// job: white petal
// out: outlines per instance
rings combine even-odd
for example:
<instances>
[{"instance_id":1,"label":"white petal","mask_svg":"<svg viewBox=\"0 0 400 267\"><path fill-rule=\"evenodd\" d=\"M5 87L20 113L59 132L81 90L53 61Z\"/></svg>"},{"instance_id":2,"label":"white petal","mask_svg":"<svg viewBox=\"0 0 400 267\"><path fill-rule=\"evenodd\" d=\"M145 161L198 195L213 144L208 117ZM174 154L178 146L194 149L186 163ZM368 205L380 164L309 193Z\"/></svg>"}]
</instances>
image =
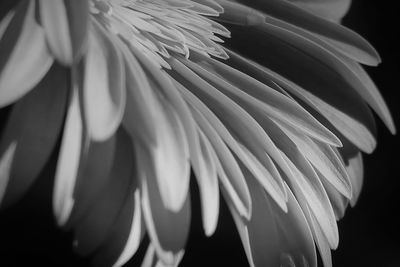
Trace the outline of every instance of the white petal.
<instances>
[{"instance_id":1,"label":"white petal","mask_svg":"<svg viewBox=\"0 0 400 267\"><path fill-rule=\"evenodd\" d=\"M136 252L139 247L141 239L142 233L141 235L142 227L142 219L140 194L139 190L135 190L134 194L134 198L135 204L131 228L128 239L123 250L118 258L118 260L114 263L113 267L119 266L123 265L130 260L130 259Z\"/></svg>"},{"instance_id":2,"label":"white petal","mask_svg":"<svg viewBox=\"0 0 400 267\"><path fill-rule=\"evenodd\" d=\"M82 117L79 105L78 94L76 90L73 90L72 94L72 98L68 109L60 151L55 176L55 182L53 194L53 208L57 223L60 226L64 225L68 220L74 204L73 194L75 186L83 144L83 132Z\"/></svg>"},{"instance_id":3,"label":"white petal","mask_svg":"<svg viewBox=\"0 0 400 267\"><path fill-rule=\"evenodd\" d=\"M65 65L70 65L77 61L78 57L82 54L86 43L89 13L87 1L54 0L39 0L40 14L40 19L45 30L48 43L50 49L59 62Z\"/></svg>"},{"instance_id":4,"label":"white petal","mask_svg":"<svg viewBox=\"0 0 400 267\"><path fill-rule=\"evenodd\" d=\"M120 124L124 113L126 97L125 84L125 72L121 54L112 40L106 34L99 24L94 23L93 28L90 32L89 39L89 45L85 60L85 67L83 87L83 109L85 117L85 122L87 125L89 134L95 141L103 141L109 138L116 130Z\"/></svg>"}]
</instances>

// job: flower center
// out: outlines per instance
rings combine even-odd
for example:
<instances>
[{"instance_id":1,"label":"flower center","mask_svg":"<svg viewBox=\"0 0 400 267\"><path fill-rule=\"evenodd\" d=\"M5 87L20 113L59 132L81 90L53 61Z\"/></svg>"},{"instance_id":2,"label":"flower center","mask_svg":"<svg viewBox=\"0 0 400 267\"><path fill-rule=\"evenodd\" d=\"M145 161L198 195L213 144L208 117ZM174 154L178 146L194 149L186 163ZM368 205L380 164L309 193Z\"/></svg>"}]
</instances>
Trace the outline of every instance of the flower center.
<instances>
[{"instance_id":1,"label":"flower center","mask_svg":"<svg viewBox=\"0 0 400 267\"><path fill-rule=\"evenodd\" d=\"M162 59L170 57L171 53L177 53L189 57L190 51L195 51L201 54L226 59L227 55L219 43L224 41L216 35L230 38L230 32L220 24L210 18L217 17L223 11L222 7L212 0L202 1L204 0L91 0L91 10L93 17L102 23L107 29L130 43L136 47L146 55L157 61L160 65L169 68L168 64Z\"/></svg>"}]
</instances>

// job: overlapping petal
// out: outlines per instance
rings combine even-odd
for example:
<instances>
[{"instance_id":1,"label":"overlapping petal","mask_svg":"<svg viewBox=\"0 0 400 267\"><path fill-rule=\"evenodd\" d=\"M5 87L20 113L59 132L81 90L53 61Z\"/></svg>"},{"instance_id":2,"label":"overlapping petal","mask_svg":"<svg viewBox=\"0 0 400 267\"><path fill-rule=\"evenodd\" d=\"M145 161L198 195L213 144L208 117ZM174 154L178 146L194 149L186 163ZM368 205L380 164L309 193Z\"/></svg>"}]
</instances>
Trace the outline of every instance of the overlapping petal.
<instances>
[{"instance_id":1,"label":"overlapping petal","mask_svg":"<svg viewBox=\"0 0 400 267\"><path fill-rule=\"evenodd\" d=\"M8 206L20 198L35 180L59 140L53 197L53 211L58 225L73 233L75 252L89 258L95 266L121 266L134 256L146 233L150 240L142 266L177 266L183 257L191 223L191 195L190 180L194 175L199 189L203 229L208 237L216 231L221 200L228 204L251 266L317 266L316 247L325 266L331 266L331 250L337 247L339 239L336 221L343 217L347 207L357 202L363 182L362 152L372 153L376 145L376 129L370 106L392 132L396 130L388 108L375 85L360 64L377 65L380 61L379 55L365 39L339 23L351 4L349 0L256 0L252 1L206 0L109 0L72 1L21 0L0 15L0 108L14 103L0 141L0 200L2 206Z\"/></svg>"}]
</instances>

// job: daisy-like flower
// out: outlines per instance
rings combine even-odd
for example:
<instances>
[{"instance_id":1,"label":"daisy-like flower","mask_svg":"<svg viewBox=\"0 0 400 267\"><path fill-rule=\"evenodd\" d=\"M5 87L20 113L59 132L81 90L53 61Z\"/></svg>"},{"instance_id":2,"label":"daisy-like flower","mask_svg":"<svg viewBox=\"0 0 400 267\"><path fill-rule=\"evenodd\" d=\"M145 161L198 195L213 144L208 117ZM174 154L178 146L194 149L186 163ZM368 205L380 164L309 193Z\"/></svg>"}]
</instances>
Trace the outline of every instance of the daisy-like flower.
<instances>
[{"instance_id":1,"label":"daisy-like flower","mask_svg":"<svg viewBox=\"0 0 400 267\"><path fill-rule=\"evenodd\" d=\"M145 266L177 266L183 256L191 221L190 178L193 173L199 187L203 229L208 237L217 229L220 200L227 202L251 266L317 266L317 248L326 267L331 265L331 249L337 248L339 239L336 221L342 217L348 205L356 203L362 185L363 169L361 152L372 153L377 143L371 107L394 134L395 128L387 107L376 87L360 64L377 65L381 60L370 44L354 32L339 24L349 7L351 0L89 0L22 0L2 2L0 29L0 107L9 111L0 141L0 207L7 207L19 200L34 182L54 150L58 151L53 194L53 210L57 225L74 233L74 248L78 254L92 257L94 265L121 266L133 256L145 234L150 240L144 262Z\"/></svg>"}]
</instances>

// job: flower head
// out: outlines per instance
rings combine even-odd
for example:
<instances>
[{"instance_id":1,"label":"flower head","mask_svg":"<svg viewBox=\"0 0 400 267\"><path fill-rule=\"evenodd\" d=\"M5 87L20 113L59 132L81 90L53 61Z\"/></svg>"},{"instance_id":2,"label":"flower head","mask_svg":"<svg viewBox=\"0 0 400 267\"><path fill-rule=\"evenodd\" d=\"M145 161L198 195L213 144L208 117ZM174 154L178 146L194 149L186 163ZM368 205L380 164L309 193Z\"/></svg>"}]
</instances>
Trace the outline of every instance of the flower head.
<instances>
[{"instance_id":1,"label":"flower head","mask_svg":"<svg viewBox=\"0 0 400 267\"><path fill-rule=\"evenodd\" d=\"M52 151L59 149L53 194L53 211L58 225L74 232L74 247L80 255L91 256L95 265L123 265L134 255L145 234L151 239L144 262L170 266L177 265L183 256L191 219L190 178L193 172L199 188L204 233L210 237L217 227L220 199L228 204L251 266L316 266L316 247L327 267L331 264L330 251L338 246L337 220L342 217L349 203L354 205L361 190L363 172L361 152L371 153L376 145L374 120L369 108L373 109L394 134L395 128L388 109L374 84L360 64L377 65L381 59L368 42L354 32L339 24L350 5L348 0L317 1L283 0L99 0L83 1L61 0L20 0L7 9L0 22L0 107L10 106L11 110L0 141L0 202L3 207L16 202L31 186L48 160Z\"/></svg>"}]
</instances>

